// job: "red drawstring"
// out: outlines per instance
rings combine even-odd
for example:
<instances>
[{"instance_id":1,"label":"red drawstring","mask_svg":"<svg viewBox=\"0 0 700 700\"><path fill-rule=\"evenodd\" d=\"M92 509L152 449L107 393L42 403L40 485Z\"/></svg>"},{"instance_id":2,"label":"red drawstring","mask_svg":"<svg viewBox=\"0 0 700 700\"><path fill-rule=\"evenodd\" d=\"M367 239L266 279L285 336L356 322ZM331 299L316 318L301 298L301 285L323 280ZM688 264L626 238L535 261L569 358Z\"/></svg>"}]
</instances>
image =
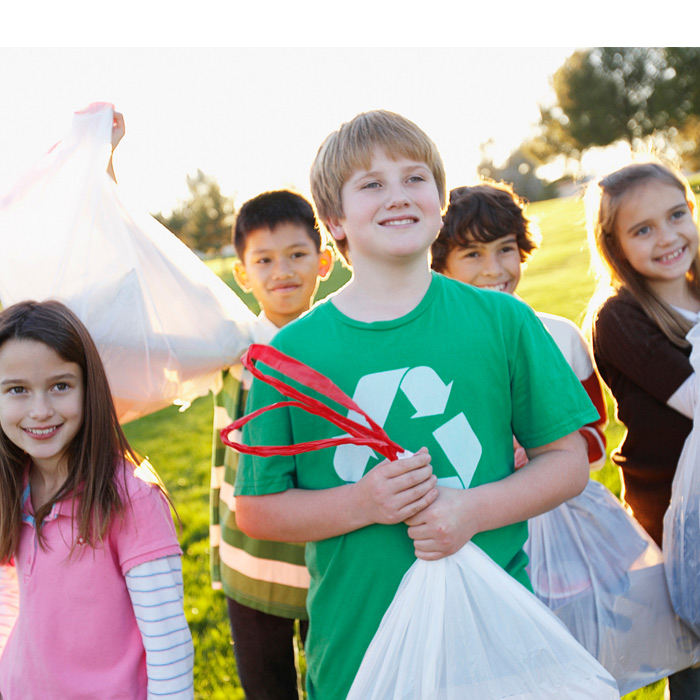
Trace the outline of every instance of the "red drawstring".
<instances>
[{"instance_id":1,"label":"red drawstring","mask_svg":"<svg viewBox=\"0 0 700 700\"><path fill-rule=\"evenodd\" d=\"M391 440L383 429L349 397L328 378L301 362L268 345L252 344L242 359L242 363L255 377L277 389L283 395L294 400L280 402L264 407L238 419L221 431L221 438L224 444L242 453L264 456L281 455L292 455L327 447L348 444L368 446L390 460L395 460L404 450ZM328 420L345 431L348 435L296 444L279 446L247 445L235 442L229 438L229 434L264 412L283 407L296 407ZM263 373L254 364L258 360L309 389L313 390L340 405L359 414L368 422L366 426L339 413L322 402L299 391L280 379Z\"/></svg>"}]
</instances>

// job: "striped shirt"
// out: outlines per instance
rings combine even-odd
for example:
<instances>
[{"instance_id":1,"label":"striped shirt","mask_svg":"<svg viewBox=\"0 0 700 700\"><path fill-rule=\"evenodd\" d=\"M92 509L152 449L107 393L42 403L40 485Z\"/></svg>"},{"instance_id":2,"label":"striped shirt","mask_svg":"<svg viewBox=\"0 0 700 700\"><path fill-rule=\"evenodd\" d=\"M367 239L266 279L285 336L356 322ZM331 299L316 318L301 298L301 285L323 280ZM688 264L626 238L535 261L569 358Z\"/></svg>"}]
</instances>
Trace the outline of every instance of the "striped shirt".
<instances>
[{"instance_id":1,"label":"striped shirt","mask_svg":"<svg viewBox=\"0 0 700 700\"><path fill-rule=\"evenodd\" d=\"M214 424L210 500L210 556L212 583L213 588L223 590L227 596L246 606L266 613L293 619L307 619L306 596L310 578L305 564L303 544L254 540L239 530L236 523L234 489L239 453L221 443L220 431L244 413L247 395L251 380L250 374L239 364L223 373L223 387L214 397Z\"/></svg>"}]
</instances>

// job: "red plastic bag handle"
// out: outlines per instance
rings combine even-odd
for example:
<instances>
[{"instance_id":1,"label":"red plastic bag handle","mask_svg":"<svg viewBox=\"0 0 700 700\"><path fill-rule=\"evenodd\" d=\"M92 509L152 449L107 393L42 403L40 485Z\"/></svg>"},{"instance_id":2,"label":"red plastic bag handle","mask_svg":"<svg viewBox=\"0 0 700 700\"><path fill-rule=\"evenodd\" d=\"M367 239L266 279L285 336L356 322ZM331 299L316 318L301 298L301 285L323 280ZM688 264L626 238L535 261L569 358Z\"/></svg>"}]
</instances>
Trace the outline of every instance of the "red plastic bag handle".
<instances>
[{"instance_id":1,"label":"red plastic bag handle","mask_svg":"<svg viewBox=\"0 0 700 700\"><path fill-rule=\"evenodd\" d=\"M255 377L277 389L281 394L294 400L279 402L262 408L238 419L221 431L222 442L242 453L264 456L281 455L292 455L337 445L351 444L368 446L392 461L404 450L391 440L383 429L346 394L325 376L301 362L268 345L252 344L242 359L242 363ZM283 407L296 407L326 419L345 431L348 435L296 444L279 446L244 445L230 439L230 433L267 411ZM254 365L259 360L275 370L340 405L359 414L367 421L367 426L341 414L324 403L299 391L282 380L264 373Z\"/></svg>"}]
</instances>

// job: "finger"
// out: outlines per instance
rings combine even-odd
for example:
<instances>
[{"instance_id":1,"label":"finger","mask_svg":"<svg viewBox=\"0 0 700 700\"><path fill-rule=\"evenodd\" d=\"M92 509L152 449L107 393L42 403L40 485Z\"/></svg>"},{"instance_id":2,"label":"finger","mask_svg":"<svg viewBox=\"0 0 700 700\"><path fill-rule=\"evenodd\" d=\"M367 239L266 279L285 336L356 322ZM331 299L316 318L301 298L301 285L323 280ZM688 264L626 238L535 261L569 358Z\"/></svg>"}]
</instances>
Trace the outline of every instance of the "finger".
<instances>
[{"instance_id":1,"label":"finger","mask_svg":"<svg viewBox=\"0 0 700 700\"><path fill-rule=\"evenodd\" d=\"M413 455L412 457L401 459L391 462L382 463L386 472L389 477L399 476L420 468L426 467L431 461L429 453L424 452L422 453Z\"/></svg>"},{"instance_id":2,"label":"finger","mask_svg":"<svg viewBox=\"0 0 700 700\"><path fill-rule=\"evenodd\" d=\"M391 487L397 495L402 495L406 503L421 497L431 488L435 487L438 478L433 474L430 465L398 476L391 479Z\"/></svg>"},{"instance_id":3,"label":"finger","mask_svg":"<svg viewBox=\"0 0 700 700\"><path fill-rule=\"evenodd\" d=\"M400 515L402 522L412 518L417 514L432 504L437 499L438 491L436 488L431 488L427 493L418 499L410 502L405 506L399 510Z\"/></svg>"}]
</instances>

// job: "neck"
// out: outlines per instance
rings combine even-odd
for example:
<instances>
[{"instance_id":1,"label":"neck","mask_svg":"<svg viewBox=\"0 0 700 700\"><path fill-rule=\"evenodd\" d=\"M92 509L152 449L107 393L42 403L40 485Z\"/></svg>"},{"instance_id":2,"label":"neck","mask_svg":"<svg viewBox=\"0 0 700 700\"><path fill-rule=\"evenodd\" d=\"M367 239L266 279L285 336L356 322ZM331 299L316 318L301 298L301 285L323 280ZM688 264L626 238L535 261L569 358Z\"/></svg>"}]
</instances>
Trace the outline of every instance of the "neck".
<instances>
[{"instance_id":1,"label":"neck","mask_svg":"<svg viewBox=\"0 0 700 700\"><path fill-rule=\"evenodd\" d=\"M29 480L32 504L35 511L51 500L60 489L66 481L67 475L63 470L57 469L48 469L40 467L36 463L32 463L29 474Z\"/></svg>"},{"instance_id":2,"label":"neck","mask_svg":"<svg viewBox=\"0 0 700 700\"><path fill-rule=\"evenodd\" d=\"M353 271L353 278L340 292L333 297L333 304L345 315L356 320L364 322L387 321L402 317L414 309L424 297L432 280L430 269L424 260L419 264L408 268L385 270L380 274L376 271L362 267Z\"/></svg>"}]
</instances>

